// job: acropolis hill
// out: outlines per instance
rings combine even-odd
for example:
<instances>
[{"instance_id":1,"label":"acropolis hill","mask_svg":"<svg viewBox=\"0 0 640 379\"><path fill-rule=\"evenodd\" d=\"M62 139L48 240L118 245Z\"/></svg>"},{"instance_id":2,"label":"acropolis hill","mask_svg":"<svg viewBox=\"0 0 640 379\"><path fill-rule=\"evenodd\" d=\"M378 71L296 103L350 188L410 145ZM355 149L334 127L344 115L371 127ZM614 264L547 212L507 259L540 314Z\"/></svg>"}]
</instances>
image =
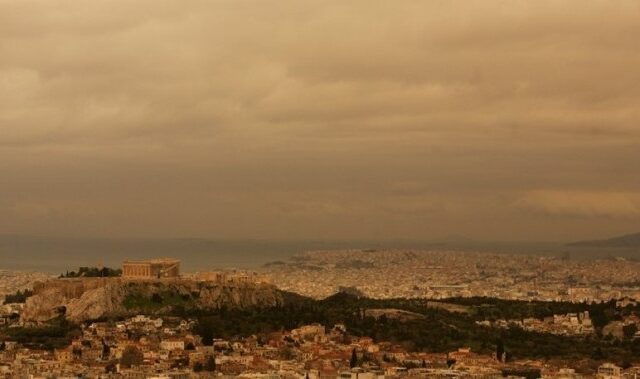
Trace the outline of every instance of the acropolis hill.
<instances>
[{"instance_id":1,"label":"acropolis hill","mask_svg":"<svg viewBox=\"0 0 640 379\"><path fill-rule=\"evenodd\" d=\"M108 317L121 317L143 313L169 313L177 307L188 309L214 309L222 307L230 308L265 307L275 306L283 303L283 295L274 285L247 280L237 280L219 275L205 275L188 278L177 276L177 271L172 271L172 276L168 277L139 276L133 279L129 277L61 278L53 279L43 283L37 283L34 287L34 295L28 298L20 321L25 325L38 324L63 315L69 321L78 322Z\"/></svg>"}]
</instances>

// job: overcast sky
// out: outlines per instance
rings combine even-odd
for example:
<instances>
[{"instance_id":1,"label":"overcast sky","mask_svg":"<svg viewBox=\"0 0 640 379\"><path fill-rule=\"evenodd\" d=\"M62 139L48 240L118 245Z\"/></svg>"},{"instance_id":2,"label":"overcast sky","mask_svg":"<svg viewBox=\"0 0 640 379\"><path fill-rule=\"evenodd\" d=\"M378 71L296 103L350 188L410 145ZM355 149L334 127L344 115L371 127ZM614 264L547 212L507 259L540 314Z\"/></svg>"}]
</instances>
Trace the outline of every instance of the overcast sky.
<instances>
[{"instance_id":1,"label":"overcast sky","mask_svg":"<svg viewBox=\"0 0 640 379\"><path fill-rule=\"evenodd\" d=\"M324 1L0 0L0 233L96 237L162 237L366 239L435 239L454 235L482 239L521 240L573 240L640 231L640 2L634 0L490 1Z\"/></svg>"}]
</instances>

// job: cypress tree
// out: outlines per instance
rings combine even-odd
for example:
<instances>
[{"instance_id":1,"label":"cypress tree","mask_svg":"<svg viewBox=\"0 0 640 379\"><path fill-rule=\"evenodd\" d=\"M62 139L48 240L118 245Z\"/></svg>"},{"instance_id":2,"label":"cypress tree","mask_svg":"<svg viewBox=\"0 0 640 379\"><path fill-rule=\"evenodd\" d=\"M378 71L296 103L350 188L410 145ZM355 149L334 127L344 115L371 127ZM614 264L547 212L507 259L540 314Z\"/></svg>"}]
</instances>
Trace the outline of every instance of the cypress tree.
<instances>
[{"instance_id":1,"label":"cypress tree","mask_svg":"<svg viewBox=\"0 0 640 379\"><path fill-rule=\"evenodd\" d=\"M216 370L216 366L215 357L213 356L209 356L205 364L204 368L206 371L213 372Z\"/></svg>"},{"instance_id":2,"label":"cypress tree","mask_svg":"<svg viewBox=\"0 0 640 379\"><path fill-rule=\"evenodd\" d=\"M358 359L357 358L356 350L355 347L352 351L352 355L350 361L350 368L353 368L357 366Z\"/></svg>"},{"instance_id":3,"label":"cypress tree","mask_svg":"<svg viewBox=\"0 0 640 379\"><path fill-rule=\"evenodd\" d=\"M498 361L502 362L503 360L503 355L505 351L504 348L504 344L502 340L498 340L496 350L496 357Z\"/></svg>"}]
</instances>

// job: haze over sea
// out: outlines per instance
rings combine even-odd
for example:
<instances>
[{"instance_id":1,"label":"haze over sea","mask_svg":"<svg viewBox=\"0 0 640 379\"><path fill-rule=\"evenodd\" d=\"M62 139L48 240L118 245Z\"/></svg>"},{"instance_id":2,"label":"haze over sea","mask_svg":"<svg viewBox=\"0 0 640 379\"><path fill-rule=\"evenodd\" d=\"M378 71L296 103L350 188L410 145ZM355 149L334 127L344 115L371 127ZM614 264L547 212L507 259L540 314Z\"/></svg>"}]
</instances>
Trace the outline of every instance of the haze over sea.
<instances>
[{"instance_id":1,"label":"haze over sea","mask_svg":"<svg viewBox=\"0 0 640 379\"><path fill-rule=\"evenodd\" d=\"M287 259L297 253L314 250L368 249L458 250L509 253L525 253L562 256L569 254L572 258L601 258L619 256L634 259L640 256L640 252L635 249L606 249L575 247L557 243L523 242L482 242L459 239L442 242L424 241L392 240L366 241L360 240L340 241L318 240L223 240L194 238L174 239L120 239L86 238L82 239L7 235L0 235L0 269L38 271L56 273L74 270L81 266L95 266L101 264L111 267L120 267L122 261L128 259L141 259L157 257L172 257L181 259L183 271L194 271L225 268L258 268L268 262Z\"/></svg>"}]
</instances>

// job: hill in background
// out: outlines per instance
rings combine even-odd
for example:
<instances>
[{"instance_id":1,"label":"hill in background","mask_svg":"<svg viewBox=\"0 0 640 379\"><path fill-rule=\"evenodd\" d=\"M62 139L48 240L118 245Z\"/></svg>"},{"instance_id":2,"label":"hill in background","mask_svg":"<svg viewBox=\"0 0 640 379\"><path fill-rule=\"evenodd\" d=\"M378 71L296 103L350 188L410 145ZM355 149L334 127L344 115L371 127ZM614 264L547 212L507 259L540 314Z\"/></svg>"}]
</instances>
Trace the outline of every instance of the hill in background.
<instances>
[{"instance_id":1,"label":"hill in background","mask_svg":"<svg viewBox=\"0 0 640 379\"><path fill-rule=\"evenodd\" d=\"M587 247L617 248L640 248L640 231L639 233L629 234L621 236L608 239L599 240L581 241L571 243L567 244L570 246Z\"/></svg>"}]
</instances>

